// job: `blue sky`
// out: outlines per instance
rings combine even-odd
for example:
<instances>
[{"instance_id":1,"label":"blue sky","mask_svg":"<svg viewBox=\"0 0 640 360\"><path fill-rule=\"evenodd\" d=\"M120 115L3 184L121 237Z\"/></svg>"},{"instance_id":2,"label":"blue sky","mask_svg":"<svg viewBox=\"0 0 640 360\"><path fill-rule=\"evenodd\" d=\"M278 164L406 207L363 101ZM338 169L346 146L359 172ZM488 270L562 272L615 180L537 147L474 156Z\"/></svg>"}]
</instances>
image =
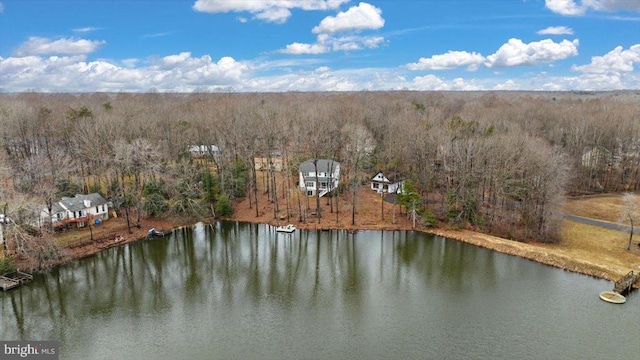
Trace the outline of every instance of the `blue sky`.
<instances>
[{"instance_id":1,"label":"blue sky","mask_svg":"<svg viewBox=\"0 0 640 360\"><path fill-rule=\"evenodd\" d=\"M381 1L317 0L138 0L130 1L0 0L0 92L38 91L57 92L166 92L219 91L244 92L398 90L600 90L640 89L640 0L385 0Z\"/></svg>"}]
</instances>

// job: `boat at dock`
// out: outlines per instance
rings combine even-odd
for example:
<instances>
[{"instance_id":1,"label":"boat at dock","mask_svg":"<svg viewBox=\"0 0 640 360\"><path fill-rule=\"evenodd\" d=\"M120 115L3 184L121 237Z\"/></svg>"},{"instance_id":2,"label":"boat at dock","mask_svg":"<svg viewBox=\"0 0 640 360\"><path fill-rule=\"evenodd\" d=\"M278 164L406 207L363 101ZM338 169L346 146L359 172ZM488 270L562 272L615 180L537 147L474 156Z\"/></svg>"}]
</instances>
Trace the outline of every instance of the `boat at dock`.
<instances>
[{"instance_id":1,"label":"boat at dock","mask_svg":"<svg viewBox=\"0 0 640 360\"><path fill-rule=\"evenodd\" d=\"M276 230L278 232L292 233L293 232L297 229L296 228L294 225L290 224L286 225L277 227Z\"/></svg>"},{"instance_id":2,"label":"boat at dock","mask_svg":"<svg viewBox=\"0 0 640 360\"><path fill-rule=\"evenodd\" d=\"M148 236L149 238L156 237L162 237L165 235L164 232L154 229L156 228L151 228L148 232Z\"/></svg>"}]
</instances>

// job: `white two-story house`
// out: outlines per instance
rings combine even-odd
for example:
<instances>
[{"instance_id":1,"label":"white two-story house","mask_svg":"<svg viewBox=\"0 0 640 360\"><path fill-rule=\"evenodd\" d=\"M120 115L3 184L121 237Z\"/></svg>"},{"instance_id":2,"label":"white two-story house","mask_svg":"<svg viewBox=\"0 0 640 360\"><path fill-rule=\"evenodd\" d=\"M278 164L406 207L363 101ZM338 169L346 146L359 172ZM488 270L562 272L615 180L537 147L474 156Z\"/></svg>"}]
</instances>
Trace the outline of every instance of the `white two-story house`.
<instances>
[{"instance_id":1,"label":"white two-story house","mask_svg":"<svg viewBox=\"0 0 640 360\"><path fill-rule=\"evenodd\" d=\"M301 190L306 192L307 196L313 196L317 195L321 197L327 194L337 188L340 180L340 163L330 159L320 159L316 160L308 160L302 163L299 167L299 185Z\"/></svg>"}]
</instances>

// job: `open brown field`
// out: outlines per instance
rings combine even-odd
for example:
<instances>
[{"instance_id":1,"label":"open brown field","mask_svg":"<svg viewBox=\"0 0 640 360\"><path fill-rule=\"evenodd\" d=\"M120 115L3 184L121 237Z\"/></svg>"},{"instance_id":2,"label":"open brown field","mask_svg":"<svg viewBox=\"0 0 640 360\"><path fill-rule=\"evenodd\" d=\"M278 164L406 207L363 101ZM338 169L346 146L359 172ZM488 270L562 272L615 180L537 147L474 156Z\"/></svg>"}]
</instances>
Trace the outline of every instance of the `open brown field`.
<instances>
[{"instance_id":1,"label":"open brown field","mask_svg":"<svg viewBox=\"0 0 640 360\"><path fill-rule=\"evenodd\" d=\"M602 195L587 196L570 198L566 203L564 209L565 213L583 217L595 219L612 222L617 222L621 214L620 208L622 203L622 196L618 194L604 194Z\"/></svg>"}]
</instances>

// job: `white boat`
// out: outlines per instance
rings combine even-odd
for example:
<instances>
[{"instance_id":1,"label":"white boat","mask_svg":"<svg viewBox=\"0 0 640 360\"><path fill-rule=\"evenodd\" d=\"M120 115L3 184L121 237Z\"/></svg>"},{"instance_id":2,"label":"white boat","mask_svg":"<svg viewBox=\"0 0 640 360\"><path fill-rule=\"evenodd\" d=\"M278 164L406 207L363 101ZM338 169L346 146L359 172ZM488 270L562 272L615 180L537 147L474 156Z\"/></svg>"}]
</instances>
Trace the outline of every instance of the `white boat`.
<instances>
[{"instance_id":1,"label":"white boat","mask_svg":"<svg viewBox=\"0 0 640 360\"><path fill-rule=\"evenodd\" d=\"M605 301L607 302L619 304L625 303L626 300L624 296L616 292L610 291L604 291L600 293L600 298Z\"/></svg>"},{"instance_id":2,"label":"white boat","mask_svg":"<svg viewBox=\"0 0 640 360\"><path fill-rule=\"evenodd\" d=\"M295 231L296 229L295 225L289 224L288 225L280 226L279 225L276 229L277 232L282 232L291 233Z\"/></svg>"}]
</instances>

